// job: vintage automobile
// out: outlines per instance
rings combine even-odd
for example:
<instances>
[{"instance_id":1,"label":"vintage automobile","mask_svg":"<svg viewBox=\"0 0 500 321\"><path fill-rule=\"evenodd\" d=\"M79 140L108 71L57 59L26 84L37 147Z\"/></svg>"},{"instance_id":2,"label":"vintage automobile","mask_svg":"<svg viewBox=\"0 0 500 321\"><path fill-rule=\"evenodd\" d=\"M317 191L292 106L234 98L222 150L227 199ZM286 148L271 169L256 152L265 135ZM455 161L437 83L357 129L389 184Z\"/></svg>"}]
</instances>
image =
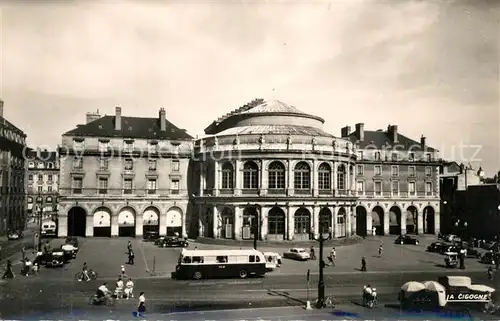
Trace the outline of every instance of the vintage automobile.
<instances>
[{"instance_id":1,"label":"vintage automobile","mask_svg":"<svg viewBox=\"0 0 500 321\"><path fill-rule=\"evenodd\" d=\"M394 243L397 244L402 244L400 245L407 244L418 245L419 243L419 241L417 239L413 238L412 237L408 235L403 235L405 236L400 236L396 239Z\"/></svg>"},{"instance_id":2,"label":"vintage automobile","mask_svg":"<svg viewBox=\"0 0 500 321\"><path fill-rule=\"evenodd\" d=\"M451 268L455 268L457 267L459 263L459 259L458 254L457 252L447 252L443 254L447 255L446 256L444 260L445 262L446 267Z\"/></svg>"},{"instance_id":3,"label":"vintage automobile","mask_svg":"<svg viewBox=\"0 0 500 321\"><path fill-rule=\"evenodd\" d=\"M482 255L481 254L479 251L471 247L470 247L466 249L466 257L469 258L475 258L480 259Z\"/></svg>"},{"instance_id":4,"label":"vintage automobile","mask_svg":"<svg viewBox=\"0 0 500 321\"><path fill-rule=\"evenodd\" d=\"M450 246L450 245L444 242L433 242L427 247L427 251L437 253L444 254Z\"/></svg>"},{"instance_id":5,"label":"vintage automobile","mask_svg":"<svg viewBox=\"0 0 500 321\"><path fill-rule=\"evenodd\" d=\"M479 260L480 263L487 264L495 264L495 253L491 252L487 252L483 254Z\"/></svg>"},{"instance_id":6,"label":"vintage automobile","mask_svg":"<svg viewBox=\"0 0 500 321\"><path fill-rule=\"evenodd\" d=\"M63 267L66 262L65 261L64 256L64 252L62 251L53 251L50 256L46 258L45 267L50 268Z\"/></svg>"},{"instance_id":7,"label":"vintage automobile","mask_svg":"<svg viewBox=\"0 0 500 321\"><path fill-rule=\"evenodd\" d=\"M266 260L266 270L268 271L272 271L275 269L280 267L282 263L282 258L280 254L275 252L265 252L263 253Z\"/></svg>"},{"instance_id":8,"label":"vintage automobile","mask_svg":"<svg viewBox=\"0 0 500 321\"><path fill-rule=\"evenodd\" d=\"M73 246L76 250L77 252L79 248L79 244L78 239L77 237L67 237L65 241L65 244L68 244L73 245Z\"/></svg>"},{"instance_id":9,"label":"vintage automobile","mask_svg":"<svg viewBox=\"0 0 500 321\"><path fill-rule=\"evenodd\" d=\"M18 240L23 238L23 233L18 231L19 232L10 232L8 235L8 240Z\"/></svg>"},{"instance_id":10,"label":"vintage automobile","mask_svg":"<svg viewBox=\"0 0 500 321\"><path fill-rule=\"evenodd\" d=\"M159 233L158 231L146 231L143 236L143 240L146 242L153 242L159 239L160 238Z\"/></svg>"},{"instance_id":11,"label":"vintage automobile","mask_svg":"<svg viewBox=\"0 0 500 321\"><path fill-rule=\"evenodd\" d=\"M446 300L447 304L471 305L475 305L482 306L491 300L490 294L495 293L495 289L485 285L479 284L472 284L472 281L470 277L462 276L444 276L438 278L438 282L446 288Z\"/></svg>"},{"instance_id":12,"label":"vintage automobile","mask_svg":"<svg viewBox=\"0 0 500 321\"><path fill-rule=\"evenodd\" d=\"M66 263L73 259L76 258L78 252L78 248L71 244L66 243L66 244L61 245L60 249L57 251L62 251L63 253L63 257Z\"/></svg>"},{"instance_id":13,"label":"vintage automobile","mask_svg":"<svg viewBox=\"0 0 500 321\"><path fill-rule=\"evenodd\" d=\"M287 258L289 259L305 261L310 259L310 255L308 251L306 249L302 248L291 248L288 252L284 252L283 254L283 258Z\"/></svg>"},{"instance_id":14,"label":"vintage automobile","mask_svg":"<svg viewBox=\"0 0 500 321\"><path fill-rule=\"evenodd\" d=\"M154 240L154 245L156 245L160 246L166 238L165 236L159 236L158 238Z\"/></svg>"},{"instance_id":15,"label":"vintage automobile","mask_svg":"<svg viewBox=\"0 0 500 321\"><path fill-rule=\"evenodd\" d=\"M160 244L159 246L162 247L166 248L167 247L188 247L189 245L188 241L186 239L178 238L165 238Z\"/></svg>"}]
</instances>

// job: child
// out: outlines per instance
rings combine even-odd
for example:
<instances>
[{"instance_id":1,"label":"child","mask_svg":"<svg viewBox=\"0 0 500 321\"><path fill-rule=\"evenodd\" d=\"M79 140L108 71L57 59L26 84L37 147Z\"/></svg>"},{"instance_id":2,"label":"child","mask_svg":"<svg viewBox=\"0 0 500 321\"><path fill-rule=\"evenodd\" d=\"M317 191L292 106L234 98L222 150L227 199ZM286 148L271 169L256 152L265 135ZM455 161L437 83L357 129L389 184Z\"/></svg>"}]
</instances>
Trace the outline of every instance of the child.
<instances>
[{"instance_id":1,"label":"child","mask_svg":"<svg viewBox=\"0 0 500 321\"><path fill-rule=\"evenodd\" d=\"M137 311L137 315L139 316L143 316L146 310L145 303L145 293L143 292L141 292L139 298L139 303Z\"/></svg>"}]
</instances>

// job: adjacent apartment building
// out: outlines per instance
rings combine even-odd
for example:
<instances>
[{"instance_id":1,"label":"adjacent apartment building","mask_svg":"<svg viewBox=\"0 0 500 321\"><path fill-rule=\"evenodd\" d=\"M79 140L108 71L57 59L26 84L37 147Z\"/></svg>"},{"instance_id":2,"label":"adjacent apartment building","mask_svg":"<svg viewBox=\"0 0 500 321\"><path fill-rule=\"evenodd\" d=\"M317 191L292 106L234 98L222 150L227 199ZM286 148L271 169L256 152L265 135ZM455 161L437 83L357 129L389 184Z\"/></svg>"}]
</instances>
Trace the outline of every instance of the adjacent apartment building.
<instances>
[{"instance_id":1,"label":"adjacent apartment building","mask_svg":"<svg viewBox=\"0 0 500 321\"><path fill-rule=\"evenodd\" d=\"M4 102L0 100L0 235L4 235L10 230L24 229L26 223L25 196L25 159L24 154L26 150L26 134L20 129L5 119L3 115Z\"/></svg>"},{"instance_id":2,"label":"adjacent apartment building","mask_svg":"<svg viewBox=\"0 0 500 321\"><path fill-rule=\"evenodd\" d=\"M57 220L57 206L59 198L59 157L57 151L52 151L36 149L28 149L27 156L27 211L29 216L37 218L48 219L55 221Z\"/></svg>"},{"instance_id":3,"label":"adjacent apartment building","mask_svg":"<svg viewBox=\"0 0 500 321\"><path fill-rule=\"evenodd\" d=\"M160 109L157 117L149 118L123 116L121 107L116 107L115 114L102 116L98 113L87 113L87 124L80 125L62 135L62 142L59 147L60 163L60 199L58 213L58 236L140 236L149 231L155 231L163 235L186 235L187 213L189 198L187 182L188 170L192 149L192 137L184 130L179 128L167 120L165 108Z\"/></svg>"}]
</instances>

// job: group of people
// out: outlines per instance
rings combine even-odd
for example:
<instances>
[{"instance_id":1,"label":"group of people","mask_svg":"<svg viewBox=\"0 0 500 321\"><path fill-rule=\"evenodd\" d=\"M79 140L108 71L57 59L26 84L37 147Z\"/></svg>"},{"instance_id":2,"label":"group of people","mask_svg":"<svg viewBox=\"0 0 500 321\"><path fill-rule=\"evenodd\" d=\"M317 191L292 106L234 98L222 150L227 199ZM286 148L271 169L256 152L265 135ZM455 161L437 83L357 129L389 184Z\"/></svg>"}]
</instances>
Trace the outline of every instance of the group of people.
<instances>
[{"instance_id":1,"label":"group of people","mask_svg":"<svg viewBox=\"0 0 500 321\"><path fill-rule=\"evenodd\" d=\"M127 299L133 298L133 292L134 284L131 278L128 280L126 285L125 292L123 289L124 283L123 285L123 281L120 277L117 282L116 288L114 294L118 300L121 294L125 293ZM103 303L112 296L112 292L107 288L107 283L102 283L98 288L96 292L97 303ZM145 313L146 309L145 303L146 303L145 292L140 292L138 305L137 312L138 316L143 316L141 315Z\"/></svg>"},{"instance_id":2,"label":"group of people","mask_svg":"<svg viewBox=\"0 0 500 321\"><path fill-rule=\"evenodd\" d=\"M331 251L329 256L327 256L327 260L328 260L330 266L335 266L336 253L336 249L334 246ZM310 259L315 260L316 260L315 250L314 246L311 246L310 249Z\"/></svg>"}]
</instances>

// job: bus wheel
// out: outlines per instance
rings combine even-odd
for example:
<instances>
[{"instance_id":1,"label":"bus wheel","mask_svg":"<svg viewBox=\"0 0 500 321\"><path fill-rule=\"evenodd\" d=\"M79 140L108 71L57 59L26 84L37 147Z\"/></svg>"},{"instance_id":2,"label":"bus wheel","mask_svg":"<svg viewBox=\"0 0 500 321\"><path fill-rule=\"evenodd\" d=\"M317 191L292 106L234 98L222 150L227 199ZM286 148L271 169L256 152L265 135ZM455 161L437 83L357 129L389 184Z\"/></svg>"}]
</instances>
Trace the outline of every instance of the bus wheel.
<instances>
[{"instance_id":1,"label":"bus wheel","mask_svg":"<svg viewBox=\"0 0 500 321\"><path fill-rule=\"evenodd\" d=\"M244 279L247 278L248 274L246 270L240 270L239 274L240 278Z\"/></svg>"},{"instance_id":2,"label":"bus wheel","mask_svg":"<svg viewBox=\"0 0 500 321\"><path fill-rule=\"evenodd\" d=\"M200 280L202 277L202 273L198 271L193 274L193 279L198 280Z\"/></svg>"}]
</instances>

